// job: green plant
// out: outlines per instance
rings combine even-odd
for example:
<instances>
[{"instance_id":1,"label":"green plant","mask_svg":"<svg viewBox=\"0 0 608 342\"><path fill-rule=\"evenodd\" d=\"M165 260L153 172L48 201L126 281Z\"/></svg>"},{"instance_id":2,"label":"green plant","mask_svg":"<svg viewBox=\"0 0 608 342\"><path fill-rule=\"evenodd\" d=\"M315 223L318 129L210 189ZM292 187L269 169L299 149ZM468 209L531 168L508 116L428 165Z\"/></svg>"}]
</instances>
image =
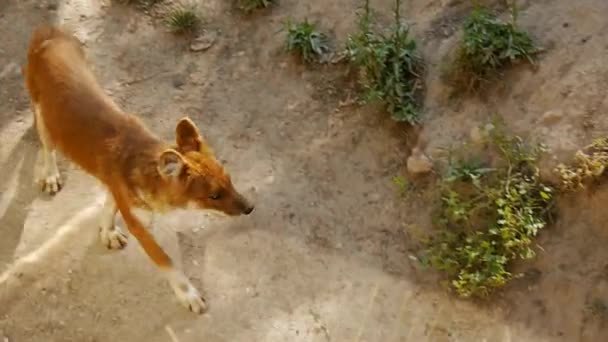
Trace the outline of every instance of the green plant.
<instances>
[{"instance_id":1,"label":"green plant","mask_svg":"<svg viewBox=\"0 0 608 342\"><path fill-rule=\"evenodd\" d=\"M164 0L121 0L121 2L129 5L133 4L146 8L153 6L163 1Z\"/></svg>"},{"instance_id":2,"label":"green plant","mask_svg":"<svg viewBox=\"0 0 608 342\"><path fill-rule=\"evenodd\" d=\"M310 63L319 59L330 51L326 35L318 31L315 24L309 22L307 19L301 22L295 23L290 19L284 23L284 28L287 32L286 47L287 51L298 54L305 62Z\"/></svg>"},{"instance_id":3,"label":"green plant","mask_svg":"<svg viewBox=\"0 0 608 342\"><path fill-rule=\"evenodd\" d=\"M459 160L454 162L450 161L448 168L447 176L446 180L450 182L461 180L464 181L470 181L477 185L479 184L479 179L487 173L494 171L493 168L484 167L483 162L479 158L474 157L464 160Z\"/></svg>"},{"instance_id":4,"label":"green plant","mask_svg":"<svg viewBox=\"0 0 608 342\"><path fill-rule=\"evenodd\" d=\"M512 8L512 19L509 23L501 20L493 13L477 6L464 23L464 33L453 64L448 73L454 85L468 92L477 90L485 83L499 75L500 70L504 67L520 60L526 60L534 64L536 54L541 51L535 44L528 33L518 28L516 24L517 9L513 3Z\"/></svg>"},{"instance_id":5,"label":"green plant","mask_svg":"<svg viewBox=\"0 0 608 342\"><path fill-rule=\"evenodd\" d=\"M170 12L166 20L168 25L172 32L180 34L185 34L194 32L200 24L201 20L197 15L195 9L191 7L179 7Z\"/></svg>"},{"instance_id":6,"label":"green plant","mask_svg":"<svg viewBox=\"0 0 608 342\"><path fill-rule=\"evenodd\" d=\"M251 12L257 9L266 8L270 6L274 1L275 0L238 0L238 7L242 10L246 12Z\"/></svg>"},{"instance_id":7,"label":"green plant","mask_svg":"<svg viewBox=\"0 0 608 342\"><path fill-rule=\"evenodd\" d=\"M363 13L359 17L359 32L348 37L347 46L347 54L350 60L360 71L359 81L365 92L364 100L382 100L393 119L397 121L415 123L419 121L419 99L422 88L421 74L422 70L422 60L417 52L416 43L409 35L409 28L400 21L400 0L396 0L394 12L394 25L388 35L375 32L372 28L372 20L369 5L369 0L366 0Z\"/></svg>"},{"instance_id":8,"label":"green plant","mask_svg":"<svg viewBox=\"0 0 608 342\"><path fill-rule=\"evenodd\" d=\"M462 297L483 297L489 295L492 291L505 285L515 275L508 269L515 260L524 260L532 258L535 254L532 248L533 240L540 230L546 226L550 217L554 190L541 182L538 170L535 164L542 149L529 146L520 138L507 135L496 128L491 132L492 147L501 159L491 168L485 166L479 161L458 160L455 166L450 167L447 176L441 180L441 203L438 210L438 232L429 239L425 255L419 259L426 260L433 267L447 274L450 286Z\"/></svg>"},{"instance_id":9,"label":"green plant","mask_svg":"<svg viewBox=\"0 0 608 342\"><path fill-rule=\"evenodd\" d=\"M397 188L400 195L402 196L406 196L407 192L412 188L410 181L406 178L402 176L394 176L392 180L394 184Z\"/></svg>"}]
</instances>

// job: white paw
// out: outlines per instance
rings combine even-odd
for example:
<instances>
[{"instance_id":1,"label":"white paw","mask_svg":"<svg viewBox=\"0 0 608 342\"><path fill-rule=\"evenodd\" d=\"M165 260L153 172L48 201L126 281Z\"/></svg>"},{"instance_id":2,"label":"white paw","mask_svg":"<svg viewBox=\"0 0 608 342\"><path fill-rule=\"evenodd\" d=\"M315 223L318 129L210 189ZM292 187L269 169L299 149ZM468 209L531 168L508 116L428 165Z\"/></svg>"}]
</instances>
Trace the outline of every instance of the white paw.
<instances>
[{"instance_id":1,"label":"white paw","mask_svg":"<svg viewBox=\"0 0 608 342\"><path fill-rule=\"evenodd\" d=\"M120 249L124 248L127 244L128 239L126 234L116 225L113 229L101 228L100 231L100 239L103 245L110 249Z\"/></svg>"},{"instance_id":2,"label":"white paw","mask_svg":"<svg viewBox=\"0 0 608 342\"><path fill-rule=\"evenodd\" d=\"M60 191L62 186L61 175L57 172L57 173L46 174L45 178L39 180L39 183L41 183L42 191L46 191L49 195L53 195Z\"/></svg>"},{"instance_id":3,"label":"white paw","mask_svg":"<svg viewBox=\"0 0 608 342\"><path fill-rule=\"evenodd\" d=\"M207 305L204 299L197 290L184 275L177 271L173 271L174 273L169 276L169 281L179 301L192 312L197 314L201 314L207 311Z\"/></svg>"}]
</instances>

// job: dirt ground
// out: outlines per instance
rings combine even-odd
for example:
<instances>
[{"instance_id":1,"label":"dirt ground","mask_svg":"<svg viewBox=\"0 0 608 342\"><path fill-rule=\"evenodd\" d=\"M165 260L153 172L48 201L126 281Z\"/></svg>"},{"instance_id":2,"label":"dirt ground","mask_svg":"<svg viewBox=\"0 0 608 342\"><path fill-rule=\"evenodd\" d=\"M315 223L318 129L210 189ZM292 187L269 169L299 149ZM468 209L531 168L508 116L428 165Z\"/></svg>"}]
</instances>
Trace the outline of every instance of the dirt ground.
<instances>
[{"instance_id":1,"label":"dirt ground","mask_svg":"<svg viewBox=\"0 0 608 342\"><path fill-rule=\"evenodd\" d=\"M352 93L343 66L303 67L282 51L281 21L289 17L314 19L339 45L355 27L357 0L283 0L266 12L247 17L234 10L230 1L210 0L198 2L206 27L219 30L218 42L206 52L190 52L187 42L167 32L163 23L132 7L94 0L1 0L0 5L0 272L0 341L210 341L607 341L608 333L608 211L603 210L608 194L605 186L561 200L558 222L540 235L537 259L519 267L525 275L487 304L458 300L444 291L434 273L421 269L413 259L419 234L430 230L430 212L436 194L430 180L417 181L405 200L399 197L391 178L404 172L405 160L416 141L437 161L442 148L466 139L473 127L488 122L490 114L499 113L516 133L546 143L550 152L542 170L546 174L557 161L567 160L577 148L608 132L606 89L608 85L608 22L608 3L603 0L554 0L520 1L520 23L546 48L536 70L523 67L508 73L504 87L492 91L483 99L450 99L440 76L445 57L458 39L458 26L468 9L468 0L405 0L403 9L428 65L423 131L418 135L399 127L375 107L340 106ZM59 163L68 185L53 198L42 195L32 181L41 164L39 146L19 68L25 60L27 41L34 26L48 21L62 23L73 29L82 41L104 87L126 111L137 113L152 129L171 140L176 121L186 114L196 121L230 171L237 186L256 200L256 211L252 216L230 219L183 211L146 217L152 231L204 293L211 307L208 313L197 317L184 309L132 237L125 251L109 252L98 242L96 218L103 193L95 181L64 159ZM390 17L392 0L371 1L385 23Z\"/></svg>"}]
</instances>

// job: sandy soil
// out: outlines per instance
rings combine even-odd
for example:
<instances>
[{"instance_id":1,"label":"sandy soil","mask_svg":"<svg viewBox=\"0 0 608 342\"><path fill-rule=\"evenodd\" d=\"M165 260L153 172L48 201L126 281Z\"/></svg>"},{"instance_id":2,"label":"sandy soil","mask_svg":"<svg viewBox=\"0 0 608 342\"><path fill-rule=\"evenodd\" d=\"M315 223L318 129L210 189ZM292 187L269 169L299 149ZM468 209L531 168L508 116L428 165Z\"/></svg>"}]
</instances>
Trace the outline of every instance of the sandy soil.
<instances>
[{"instance_id":1,"label":"sandy soil","mask_svg":"<svg viewBox=\"0 0 608 342\"><path fill-rule=\"evenodd\" d=\"M173 37L157 19L131 7L90 0L3 0L0 7L0 273L0 341L370 341L605 341L608 337L608 236L605 186L561 201L558 224L542 233L538 259L519 268L526 275L486 305L457 300L438 285L435 273L422 270L411 258L417 247L416 236L430 229L430 209L436 196L431 181L419 181L406 200L400 198L390 179L404 172L404 162L417 140L429 155L439 160L441 148L465 139L474 126L488 122L489 114L500 113L516 133L547 143L550 150L543 172L594 137L606 134L608 66L604 61L608 47L608 4L602 0L557 0L521 1L521 23L547 48L536 71L524 67L509 73L504 87L492 91L483 99L451 100L439 74L446 56L458 38L457 26L467 12L468 1L407 0L403 8L428 64L424 127L420 137L395 124L375 107L340 106L352 89L341 66L306 68L282 53L283 36L276 32L286 17L313 19L340 44L355 27L356 0L283 0L268 12L250 17L241 16L228 1L206 0L198 5L207 27L220 30L218 41L208 52L190 53L187 42ZM95 181L64 159L59 165L67 180L66 188L53 198L40 194L32 180L40 166L39 146L19 69L32 28L45 21L66 23L82 39L103 85L124 109L137 114L160 135L171 140L175 123L182 115L193 117L227 166L237 186L256 199L257 209L253 216L226 220L186 211L147 217L152 231L207 297L211 310L201 317L190 314L178 304L172 292L133 239L123 252L106 251L98 241L96 218L102 193ZM382 19L390 19L391 0L372 1Z\"/></svg>"}]
</instances>

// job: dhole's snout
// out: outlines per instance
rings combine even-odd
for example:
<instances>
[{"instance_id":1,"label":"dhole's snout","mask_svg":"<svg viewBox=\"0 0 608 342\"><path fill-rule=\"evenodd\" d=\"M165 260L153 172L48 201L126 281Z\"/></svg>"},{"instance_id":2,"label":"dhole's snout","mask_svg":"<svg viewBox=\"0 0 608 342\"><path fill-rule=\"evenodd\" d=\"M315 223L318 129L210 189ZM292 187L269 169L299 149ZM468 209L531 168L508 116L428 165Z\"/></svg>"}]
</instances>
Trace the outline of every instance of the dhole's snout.
<instances>
[{"instance_id":1,"label":"dhole's snout","mask_svg":"<svg viewBox=\"0 0 608 342\"><path fill-rule=\"evenodd\" d=\"M250 202L245 198L241 196L240 204L242 214L247 215L251 214L254 210L255 208L254 204Z\"/></svg>"}]
</instances>

